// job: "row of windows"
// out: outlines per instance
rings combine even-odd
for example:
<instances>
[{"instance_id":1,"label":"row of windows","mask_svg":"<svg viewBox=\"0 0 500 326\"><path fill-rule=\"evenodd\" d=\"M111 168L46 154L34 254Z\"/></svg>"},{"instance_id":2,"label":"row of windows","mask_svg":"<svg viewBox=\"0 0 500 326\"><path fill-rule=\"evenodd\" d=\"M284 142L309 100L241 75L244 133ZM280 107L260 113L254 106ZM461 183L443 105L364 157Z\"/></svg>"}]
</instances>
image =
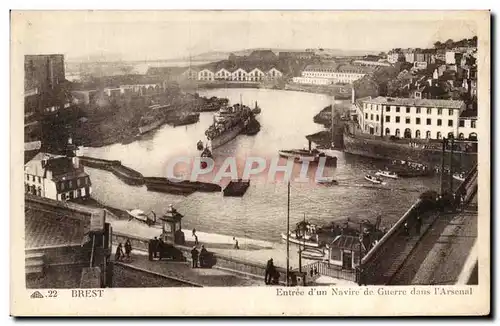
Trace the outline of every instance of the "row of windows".
<instances>
[{"instance_id":1,"label":"row of windows","mask_svg":"<svg viewBox=\"0 0 500 326\"><path fill-rule=\"evenodd\" d=\"M406 113L411 113L411 107L401 107L397 106L396 105L395 110L396 113L400 113L401 109L405 109ZM415 108L416 114L421 114L422 112L422 108L418 107ZM439 108L438 107L437 112L438 116L443 114L443 109ZM379 109L377 105L372 104L369 110L373 110L374 106L376 111ZM453 109L448 109L448 115L451 116L455 113ZM391 107L389 106L384 106L385 108L385 112L391 112ZM427 108L426 110L426 114L432 114L432 108ZM366 105L370 107L370 104Z\"/></svg>"},{"instance_id":2,"label":"row of windows","mask_svg":"<svg viewBox=\"0 0 500 326\"><path fill-rule=\"evenodd\" d=\"M379 122L379 115L375 115L375 121L374 118L374 114L370 114L370 120ZM391 116L385 116L385 122L390 124L391 120ZM405 123L407 124L411 124L411 120L410 116L405 118ZM454 124L452 119L448 120L448 127L453 127ZM415 124L421 124L421 118L417 117L416 119L415 117ZM428 118L426 120L426 125L432 125L432 119ZM400 120L401 122L400 116L395 116L395 123L400 123ZM437 126L442 126L442 119L437 119ZM464 120L460 120L460 127L464 127ZM475 128L475 121L471 121L471 128ZM368 120L368 115L369 114L365 113L365 119Z\"/></svg>"},{"instance_id":3,"label":"row of windows","mask_svg":"<svg viewBox=\"0 0 500 326\"><path fill-rule=\"evenodd\" d=\"M41 178L42 177L33 175L27 174L26 173L26 177L27 181L29 181L41 183Z\"/></svg>"},{"instance_id":4,"label":"row of windows","mask_svg":"<svg viewBox=\"0 0 500 326\"><path fill-rule=\"evenodd\" d=\"M411 138L420 139L421 137L421 131L416 129L415 133L414 138L411 131L409 128L406 128L404 132L404 138ZM471 133L468 135L468 139L472 139L476 140L477 138L477 134L475 133ZM394 136L399 137L401 137L401 132L399 128L398 127L395 131ZM425 138L427 139L431 139L432 135L431 131L426 131L426 135ZM391 132L390 128L385 128L385 135L390 137L391 133ZM442 133L438 131L437 133L436 131L436 138L434 139L441 139L442 137ZM447 136L448 138L452 138L454 137L454 133L453 132L449 132ZM465 139L465 137L464 133L460 133L458 136L459 139ZM364 130L368 131L369 127L366 125ZM377 130L378 132L378 127Z\"/></svg>"},{"instance_id":5,"label":"row of windows","mask_svg":"<svg viewBox=\"0 0 500 326\"><path fill-rule=\"evenodd\" d=\"M69 180L65 181L61 181L59 184L60 188L61 191L66 189L70 189L72 188L74 184L73 180ZM84 177L86 178L77 178L76 181L76 185L77 187L81 187L83 185L89 185L90 181L88 177Z\"/></svg>"}]
</instances>

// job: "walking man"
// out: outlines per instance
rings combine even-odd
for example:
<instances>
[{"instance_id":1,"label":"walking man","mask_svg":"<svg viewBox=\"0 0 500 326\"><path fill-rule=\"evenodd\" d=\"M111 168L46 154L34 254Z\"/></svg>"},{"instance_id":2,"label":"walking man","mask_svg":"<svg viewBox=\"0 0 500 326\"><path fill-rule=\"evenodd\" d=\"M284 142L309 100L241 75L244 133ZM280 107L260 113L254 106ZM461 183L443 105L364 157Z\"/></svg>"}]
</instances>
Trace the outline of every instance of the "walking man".
<instances>
[{"instance_id":1,"label":"walking man","mask_svg":"<svg viewBox=\"0 0 500 326\"><path fill-rule=\"evenodd\" d=\"M150 239L148 242L148 257L151 262L153 259L153 239Z\"/></svg>"},{"instance_id":2,"label":"walking man","mask_svg":"<svg viewBox=\"0 0 500 326\"><path fill-rule=\"evenodd\" d=\"M125 251L126 257L129 261L130 260L130 256L132 249L131 243L129 239L128 238L125 244Z\"/></svg>"},{"instance_id":3,"label":"walking man","mask_svg":"<svg viewBox=\"0 0 500 326\"><path fill-rule=\"evenodd\" d=\"M198 255L199 257L198 250L196 248L196 246L195 245L191 251L192 263L192 268L197 268L198 266Z\"/></svg>"},{"instance_id":4,"label":"walking man","mask_svg":"<svg viewBox=\"0 0 500 326\"><path fill-rule=\"evenodd\" d=\"M271 284L272 279L274 272L274 267L273 260L274 259L270 258L267 263L265 273L265 284Z\"/></svg>"},{"instance_id":5,"label":"walking man","mask_svg":"<svg viewBox=\"0 0 500 326\"><path fill-rule=\"evenodd\" d=\"M157 258L158 256L158 252L159 242L157 238L158 237L154 237L154 240L153 238L152 242L153 258Z\"/></svg>"},{"instance_id":6,"label":"walking man","mask_svg":"<svg viewBox=\"0 0 500 326\"><path fill-rule=\"evenodd\" d=\"M421 228L422 224L422 220L420 216L418 216L416 220L416 226L415 224L416 230L417 235L420 235Z\"/></svg>"},{"instance_id":7,"label":"walking man","mask_svg":"<svg viewBox=\"0 0 500 326\"><path fill-rule=\"evenodd\" d=\"M234 243L235 241L234 248L235 249L239 249L239 245L238 240L234 237L233 236Z\"/></svg>"}]
</instances>

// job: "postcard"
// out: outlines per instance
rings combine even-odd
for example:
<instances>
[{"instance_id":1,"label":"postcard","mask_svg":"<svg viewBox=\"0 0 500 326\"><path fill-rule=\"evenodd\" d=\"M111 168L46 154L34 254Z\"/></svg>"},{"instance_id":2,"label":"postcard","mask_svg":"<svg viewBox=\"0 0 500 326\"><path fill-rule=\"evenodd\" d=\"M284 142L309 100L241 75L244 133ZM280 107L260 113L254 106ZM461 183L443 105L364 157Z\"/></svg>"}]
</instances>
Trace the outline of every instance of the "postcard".
<instances>
[{"instance_id":1,"label":"postcard","mask_svg":"<svg viewBox=\"0 0 500 326\"><path fill-rule=\"evenodd\" d=\"M490 11L28 11L11 11L11 316L437 316L488 315L490 311Z\"/></svg>"}]
</instances>

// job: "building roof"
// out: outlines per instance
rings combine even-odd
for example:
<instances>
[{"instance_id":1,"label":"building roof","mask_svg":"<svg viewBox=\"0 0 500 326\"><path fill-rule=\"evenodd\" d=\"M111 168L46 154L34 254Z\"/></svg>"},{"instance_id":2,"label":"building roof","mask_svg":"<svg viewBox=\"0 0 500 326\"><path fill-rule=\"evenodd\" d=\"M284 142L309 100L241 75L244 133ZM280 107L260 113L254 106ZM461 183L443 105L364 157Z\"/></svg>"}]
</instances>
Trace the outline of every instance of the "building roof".
<instances>
[{"instance_id":1,"label":"building roof","mask_svg":"<svg viewBox=\"0 0 500 326\"><path fill-rule=\"evenodd\" d=\"M25 164L25 171L30 174L40 176L46 178L48 171L52 172L52 180L58 181L63 180L71 180L76 178L89 176L84 172L83 168L78 169L74 167L73 163L71 158L64 156L40 152L33 157L30 161ZM46 161L46 163L42 165L42 161Z\"/></svg>"},{"instance_id":2,"label":"building roof","mask_svg":"<svg viewBox=\"0 0 500 326\"><path fill-rule=\"evenodd\" d=\"M472 109L468 109L466 110L465 110L461 113L460 118L477 118L477 110Z\"/></svg>"},{"instance_id":3,"label":"building roof","mask_svg":"<svg viewBox=\"0 0 500 326\"><path fill-rule=\"evenodd\" d=\"M338 235L332 242L330 245L331 248L335 248L345 249L353 251L359 251L360 249L360 242L359 237L354 236L350 235Z\"/></svg>"},{"instance_id":4,"label":"building roof","mask_svg":"<svg viewBox=\"0 0 500 326\"><path fill-rule=\"evenodd\" d=\"M437 107L451 109L459 109L464 106L464 102L456 100L432 99L424 99L404 98L400 98L386 97L381 96L365 101L370 103L390 105L414 106L431 107Z\"/></svg>"},{"instance_id":5,"label":"building roof","mask_svg":"<svg viewBox=\"0 0 500 326\"><path fill-rule=\"evenodd\" d=\"M304 68L304 71L324 71L333 72L337 71L339 64L335 63L330 63L326 64L315 64L309 65Z\"/></svg>"}]
</instances>

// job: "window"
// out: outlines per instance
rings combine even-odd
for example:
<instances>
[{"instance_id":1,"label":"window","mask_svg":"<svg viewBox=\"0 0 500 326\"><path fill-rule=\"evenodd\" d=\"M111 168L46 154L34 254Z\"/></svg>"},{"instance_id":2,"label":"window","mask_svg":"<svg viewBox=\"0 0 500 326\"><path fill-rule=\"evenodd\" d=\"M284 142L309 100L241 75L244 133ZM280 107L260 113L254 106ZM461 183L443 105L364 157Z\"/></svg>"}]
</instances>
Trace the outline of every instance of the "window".
<instances>
[{"instance_id":1,"label":"window","mask_svg":"<svg viewBox=\"0 0 500 326\"><path fill-rule=\"evenodd\" d=\"M398 116L395 117L396 121L395 119L396 123L398 123L400 122L400 117Z\"/></svg>"},{"instance_id":2,"label":"window","mask_svg":"<svg viewBox=\"0 0 500 326\"><path fill-rule=\"evenodd\" d=\"M465 121L463 120L459 120L459 127L464 127L465 125Z\"/></svg>"},{"instance_id":3,"label":"window","mask_svg":"<svg viewBox=\"0 0 500 326\"><path fill-rule=\"evenodd\" d=\"M64 181L60 183L60 187L61 191L65 189L65 182Z\"/></svg>"},{"instance_id":4,"label":"window","mask_svg":"<svg viewBox=\"0 0 500 326\"><path fill-rule=\"evenodd\" d=\"M432 113L432 109L431 108L427 108L427 114L431 114Z\"/></svg>"},{"instance_id":5,"label":"window","mask_svg":"<svg viewBox=\"0 0 500 326\"><path fill-rule=\"evenodd\" d=\"M454 138L454 136L453 132L449 132L448 134L448 138Z\"/></svg>"},{"instance_id":6,"label":"window","mask_svg":"<svg viewBox=\"0 0 500 326\"><path fill-rule=\"evenodd\" d=\"M453 114L453 109L449 109L448 111L450 116L454 115Z\"/></svg>"},{"instance_id":7,"label":"window","mask_svg":"<svg viewBox=\"0 0 500 326\"><path fill-rule=\"evenodd\" d=\"M437 121L437 126L441 126L442 125L442 121L443 120L439 119Z\"/></svg>"},{"instance_id":8,"label":"window","mask_svg":"<svg viewBox=\"0 0 500 326\"><path fill-rule=\"evenodd\" d=\"M431 133L432 132L428 131L426 133L426 139L430 139L431 137Z\"/></svg>"},{"instance_id":9,"label":"window","mask_svg":"<svg viewBox=\"0 0 500 326\"><path fill-rule=\"evenodd\" d=\"M476 128L476 121L475 120L471 120L471 128Z\"/></svg>"},{"instance_id":10,"label":"window","mask_svg":"<svg viewBox=\"0 0 500 326\"><path fill-rule=\"evenodd\" d=\"M420 118L416 118L416 124L420 124L421 123L421 119Z\"/></svg>"},{"instance_id":11,"label":"window","mask_svg":"<svg viewBox=\"0 0 500 326\"><path fill-rule=\"evenodd\" d=\"M68 188L72 188L73 183L72 183L71 179L69 182L68 180Z\"/></svg>"},{"instance_id":12,"label":"window","mask_svg":"<svg viewBox=\"0 0 500 326\"><path fill-rule=\"evenodd\" d=\"M426 123L427 125L431 125L431 120L429 117L427 120L426 118Z\"/></svg>"},{"instance_id":13,"label":"window","mask_svg":"<svg viewBox=\"0 0 500 326\"><path fill-rule=\"evenodd\" d=\"M400 112L400 107L396 107L396 112L400 113L398 112Z\"/></svg>"},{"instance_id":14,"label":"window","mask_svg":"<svg viewBox=\"0 0 500 326\"><path fill-rule=\"evenodd\" d=\"M385 116L385 122L390 122L390 116Z\"/></svg>"},{"instance_id":15,"label":"window","mask_svg":"<svg viewBox=\"0 0 500 326\"><path fill-rule=\"evenodd\" d=\"M61 195L61 200L66 200L66 195L67 194L63 193Z\"/></svg>"},{"instance_id":16,"label":"window","mask_svg":"<svg viewBox=\"0 0 500 326\"><path fill-rule=\"evenodd\" d=\"M395 134L396 137L399 137L400 135L400 130L398 129L396 129Z\"/></svg>"},{"instance_id":17,"label":"window","mask_svg":"<svg viewBox=\"0 0 500 326\"><path fill-rule=\"evenodd\" d=\"M77 187L80 187L81 185L81 180L79 177L77 180Z\"/></svg>"},{"instance_id":18,"label":"window","mask_svg":"<svg viewBox=\"0 0 500 326\"><path fill-rule=\"evenodd\" d=\"M438 115L442 115L442 109L438 109Z\"/></svg>"},{"instance_id":19,"label":"window","mask_svg":"<svg viewBox=\"0 0 500 326\"><path fill-rule=\"evenodd\" d=\"M421 135L421 134L420 130L416 130L415 137L415 138L419 139Z\"/></svg>"},{"instance_id":20,"label":"window","mask_svg":"<svg viewBox=\"0 0 500 326\"><path fill-rule=\"evenodd\" d=\"M32 175L32 181L35 182L35 175Z\"/></svg>"},{"instance_id":21,"label":"window","mask_svg":"<svg viewBox=\"0 0 500 326\"><path fill-rule=\"evenodd\" d=\"M373 122L374 118L372 113L370 116L370 120L372 120Z\"/></svg>"},{"instance_id":22,"label":"window","mask_svg":"<svg viewBox=\"0 0 500 326\"><path fill-rule=\"evenodd\" d=\"M436 138L439 139L441 139L441 132L437 132Z\"/></svg>"},{"instance_id":23,"label":"window","mask_svg":"<svg viewBox=\"0 0 500 326\"><path fill-rule=\"evenodd\" d=\"M27 181L29 181L29 176L31 175L27 174L26 177L27 177Z\"/></svg>"},{"instance_id":24,"label":"window","mask_svg":"<svg viewBox=\"0 0 500 326\"><path fill-rule=\"evenodd\" d=\"M390 135L390 130L391 129L387 128L385 130L385 135Z\"/></svg>"},{"instance_id":25,"label":"window","mask_svg":"<svg viewBox=\"0 0 500 326\"><path fill-rule=\"evenodd\" d=\"M69 197L70 199L74 199L74 192L72 191L69 192Z\"/></svg>"},{"instance_id":26,"label":"window","mask_svg":"<svg viewBox=\"0 0 500 326\"><path fill-rule=\"evenodd\" d=\"M416 108L416 113L419 114L421 113L421 108Z\"/></svg>"},{"instance_id":27,"label":"window","mask_svg":"<svg viewBox=\"0 0 500 326\"><path fill-rule=\"evenodd\" d=\"M411 112L410 107L406 107L406 113L410 113Z\"/></svg>"},{"instance_id":28,"label":"window","mask_svg":"<svg viewBox=\"0 0 500 326\"><path fill-rule=\"evenodd\" d=\"M410 124L411 123L411 119L408 117L406 117L405 122L406 124Z\"/></svg>"},{"instance_id":29,"label":"window","mask_svg":"<svg viewBox=\"0 0 500 326\"><path fill-rule=\"evenodd\" d=\"M390 112L390 107L386 106L385 110L386 108L386 112Z\"/></svg>"},{"instance_id":30,"label":"window","mask_svg":"<svg viewBox=\"0 0 500 326\"><path fill-rule=\"evenodd\" d=\"M459 134L459 139L464 139L464 134L462 133Z\"/></svg>"},{"instance_id":31,"label":"window","mask_svg":"<svg viewBox=\"0 0 500 326\"><path fill-rule=\"evenodd\" d=\"M449 127L453 127L453 120L448 120L448 125Z\"/></svg>"},{"instance_id":32,"label":"window","mask_svg":"<svg viewBox=\"0 0 500 326\"><path fill-rule=\"evenodd\" d=\"M377 113L376 117L376 121L379 121L379 115Z\"/></svg>"},{"instance_id":33,"label":"window","mask_svg":"<svg viewBox=\"0 0 500 326\"><path fill-rule=\"evenodd\" d=\"M38 183L41 183L41 177L39 176L36 178L38 179Z\"/></svg>"}]
</instances>

